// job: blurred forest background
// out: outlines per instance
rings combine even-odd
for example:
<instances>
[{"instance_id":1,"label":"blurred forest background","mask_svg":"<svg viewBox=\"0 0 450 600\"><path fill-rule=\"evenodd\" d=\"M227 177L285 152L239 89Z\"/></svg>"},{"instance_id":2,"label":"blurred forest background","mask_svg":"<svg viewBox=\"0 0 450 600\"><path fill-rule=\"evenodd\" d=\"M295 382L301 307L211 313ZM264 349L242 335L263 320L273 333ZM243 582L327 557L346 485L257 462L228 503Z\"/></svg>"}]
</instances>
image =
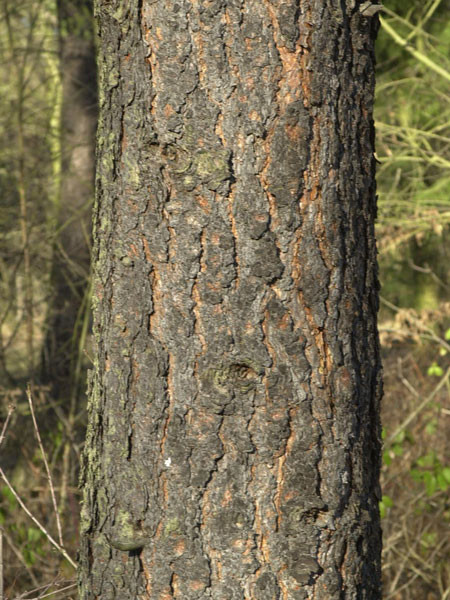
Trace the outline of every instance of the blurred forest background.
<instances>
[{"instance_id":1,"label":"blurred forest background","mask_svg":"<svg viewBox=\"0 0 450 600\"><path fill-rule=\"evenodd\" d=\"M79 494L77 479L86 418L86 372L91 363L90 338L90 228L93 197L95 128L97 115L95 53L96 37L90 0L0 0L0 503L0 521L3 551L0 555L0 598L76 598L75 564L78 541ZM450 408L450 23L447 0L386 0L379 33L376 110L379 210L377 226L381 285L380 331L384 364L385 390L382 410L384 443L381 510L384 534L384 599L438 600L450 598L450 459L448 447Z\"/></svg>"}]
</instances>

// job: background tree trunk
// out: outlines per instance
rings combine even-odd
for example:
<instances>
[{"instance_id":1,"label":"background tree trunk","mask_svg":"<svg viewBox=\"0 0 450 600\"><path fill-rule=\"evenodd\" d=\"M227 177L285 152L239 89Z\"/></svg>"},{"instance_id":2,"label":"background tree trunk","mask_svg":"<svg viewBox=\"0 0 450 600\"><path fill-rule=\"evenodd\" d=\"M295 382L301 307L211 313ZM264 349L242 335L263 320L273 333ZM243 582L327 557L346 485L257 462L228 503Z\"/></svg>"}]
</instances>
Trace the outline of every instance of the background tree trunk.
<instances>
[{"instance_id":1,"label":"background tree trunk","mask_svg":"<svg viewBox=\"0 0 450 600\"><path fill-rule=\"evenodd\" d=\"M59 201L56 208L58 233L54 249L52 273L52 285L53 295L50 305L43 359L44 379L52 384L53 393L57 398L62 394L67 400L80 394L79 381L75 381L76 365L80 358L78 343L86 306L90 259L90 231L95 162L94 155L97 118L97 86L93 12L92 0L57 0L60 40L62 84L61 147L61 185Z\"/></svg>"},{"instance_id":2,"label":"background tree trunk","mask_svg":"<svg viewBox=\"0 0 450 600\"><path fill-rule=\"evenodd\" d=\"M98 138L97 207L95 217L95 307L96 363L90 390L90 419L85 452L80 585L81 599L281 599L380 598L380 531L378 509L380 363L376 327L377 299L376 254L374 237L375 199L372 115L376 18L362 16L357 2L227 0L199 2L97 1L100 36L101 117Z\"/></svg>"}]
</instances>

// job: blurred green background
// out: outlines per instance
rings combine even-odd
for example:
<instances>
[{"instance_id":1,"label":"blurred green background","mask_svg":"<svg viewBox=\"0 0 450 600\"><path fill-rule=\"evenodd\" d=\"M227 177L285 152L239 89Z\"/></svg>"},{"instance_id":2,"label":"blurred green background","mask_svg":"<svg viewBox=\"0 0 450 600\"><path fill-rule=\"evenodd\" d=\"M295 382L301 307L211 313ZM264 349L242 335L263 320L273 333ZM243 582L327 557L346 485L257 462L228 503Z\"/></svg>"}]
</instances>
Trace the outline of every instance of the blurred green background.
<instances>
[{"instance_id":1,"label":"blurred green background","mask_svg":"<svg viewBox=\"0 0 450 600\"><path fill-rule=\"evenodd\" d=\"M90 0L0 0L0 420L6 436L1 438L0 522L3 540L3 592L9 599L25 592L58 598L76 598L74 569L68 556L75 557L78 540L78 467L85 426L85 377L90 364L90 215L93 198L94 135L96 115L95 35ZM446 0L386 0L377 44L376 147L379 206L377 229L381 285L380 333L384 366L382 501L380 505L384 535L383 574L385 599L438 600L450 598L450 458L449 454L450 392L450 31L449 6ZM46 468L33 423L33 407L48 460ZM35 521L20 506L24 503Z\"/></svg>"}]
</instances>

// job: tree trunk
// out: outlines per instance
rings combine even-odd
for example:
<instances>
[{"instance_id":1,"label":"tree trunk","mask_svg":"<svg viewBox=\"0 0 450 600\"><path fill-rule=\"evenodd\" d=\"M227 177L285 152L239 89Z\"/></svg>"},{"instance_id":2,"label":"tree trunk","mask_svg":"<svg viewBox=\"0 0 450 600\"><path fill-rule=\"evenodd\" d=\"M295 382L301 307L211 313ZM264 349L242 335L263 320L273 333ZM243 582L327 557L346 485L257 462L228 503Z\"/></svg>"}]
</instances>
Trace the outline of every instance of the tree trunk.
<instances>
[{"instance_id":1,"label":"tree trunk","mask_svg":"<svg viewBox=\"0 0 450 600\"><path fill-rule=\"evenodd\" d=\"M89 422L82 479L84 494L80 580L81 599L197 599L236 600L380 598L380 530L378 510L380 363L376 326L378 288L374 228L376 208L373 147L374 42L378 18L361 15L358 2L219 0L209 2L96 1L100 35L101 116L98 137L97 206L95 216L95 309L96 363L90 386Z\"/></svg>"},{"instance_id":2,"label":"tree trunk","mask_svg":"<svg viewBox=\"0 0 450 600\"><path fill-rule=\"evenodd\" d=\"M43 378L52 384L53 392L56 397L61 395L67 399L80 391L73 388L78 384L74 380L74 365L77 360L78 342L83 316L79 314L83 307L89 277L90 255L90 228L94 181L94 165L95 133L97 121L97 87L92 0L57 0L60 35L62 80L63 92L61 123L62 171L59 204L56 208L58 233L53 256L52 279L53 296L50 305L43 359Z\"/></svg>"}]
</instances>

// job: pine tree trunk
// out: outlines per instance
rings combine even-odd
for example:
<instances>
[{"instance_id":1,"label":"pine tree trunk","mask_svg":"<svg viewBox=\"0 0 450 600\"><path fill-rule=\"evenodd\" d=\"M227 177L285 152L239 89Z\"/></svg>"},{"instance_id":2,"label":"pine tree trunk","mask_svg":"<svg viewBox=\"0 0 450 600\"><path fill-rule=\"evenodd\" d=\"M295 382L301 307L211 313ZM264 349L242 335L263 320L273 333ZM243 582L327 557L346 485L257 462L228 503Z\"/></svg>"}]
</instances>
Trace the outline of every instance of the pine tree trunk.
<instances>
[{"instance_id":1,"label":"pine tree trunk","mask_svg":"<svg viewBox=\"0 0 450 600\"><path fill-rule=\"evenodd\" d=\"M374 229L376 208L373 147L374 42L378 18L363 16L354 1L294 0L137 1L96 1L101 41L99 62L101 95L95 228L95 306L96 364L90 384L90 421L85 450L80 587L82 600L171 599L380 599L380 529L378 511L380 363L376 327L378 289Z\"/></svg>"}]
</instances>

